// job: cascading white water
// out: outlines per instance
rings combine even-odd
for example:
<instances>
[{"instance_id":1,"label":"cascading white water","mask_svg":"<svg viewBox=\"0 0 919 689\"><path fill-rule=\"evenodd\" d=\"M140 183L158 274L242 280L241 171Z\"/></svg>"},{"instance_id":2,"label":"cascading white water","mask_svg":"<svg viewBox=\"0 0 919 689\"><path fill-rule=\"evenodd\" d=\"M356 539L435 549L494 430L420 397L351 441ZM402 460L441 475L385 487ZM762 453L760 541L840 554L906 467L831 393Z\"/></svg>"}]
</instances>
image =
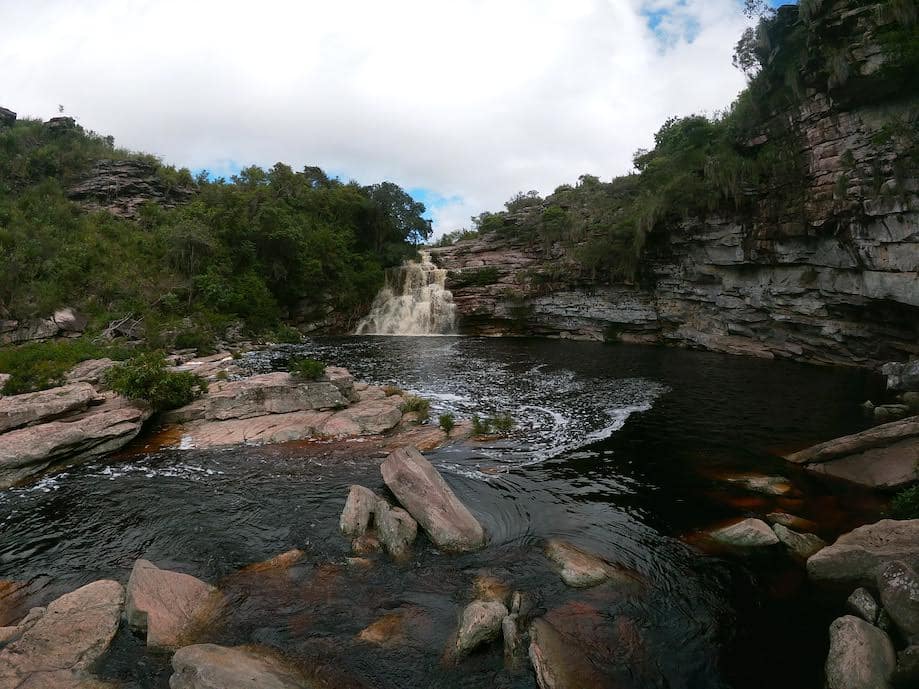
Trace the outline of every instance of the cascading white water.
<instances>
[{"instance_id":1,"label":"cascading white water","mask_svg":"<svg viewBox=\"0 0 919 689\"><path fill-rule=\"evenodd\" d=\"M387 274L386 283L374 300L370 313L356 326L355 335L423 335L446 334L453 332L455 324L455 306L452 300L452 293L444 287L447 271L436 267L428 251L420 251L420 262L409 261Z\"/></svg>"}]
</instances>

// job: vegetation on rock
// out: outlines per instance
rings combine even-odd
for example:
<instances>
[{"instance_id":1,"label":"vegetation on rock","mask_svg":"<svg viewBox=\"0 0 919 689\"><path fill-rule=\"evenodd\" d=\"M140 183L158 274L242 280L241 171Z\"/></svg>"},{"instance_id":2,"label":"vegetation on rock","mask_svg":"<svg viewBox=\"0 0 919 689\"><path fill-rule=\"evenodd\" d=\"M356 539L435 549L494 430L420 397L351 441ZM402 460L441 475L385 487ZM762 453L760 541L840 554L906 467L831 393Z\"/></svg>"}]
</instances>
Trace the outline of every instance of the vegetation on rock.
<instances>
[{"instance_id":1,"label":"vegetation on rock","mask_svg":"<svg viewBox=\"0 0 919 689\"><path fill-rule=\"evenodd\" d=\"M915 485L899 492L894 496L891 502L890 512L891 516L897 519L919 519L919 485Z\"/></svg>"},{"instance_id":2,"label":"vegetation on rock","mask_svg":"<svg viewBox=\"0 0 919 689\"><path fill-rule=\"evenodd\" d=\"M402 413L407 413L411 412L418 415L419 420L424 420L428 418L430 414L430 402L422 397L413 395L410 395L405 397L401 407Z\"/></svg>"},{"instance_id":3,"label":"vegetation on rock","mask_svg":"<svg viewBox=\"0 0 919 689\"><path fill-rule=\"evenodd\" d=\"M438 420L439 422L439 426L448 436L455 426L455 416L451 413L448 412L440 415Z\"/></svg>"},{"instance_id":4,"label":"vegetation on rock","mask_svg":"<svg viewBox=\"0 0 919 689\"><path fill-rule=\"evenodd\" d=\"M10 395L24 393L56 386L64 383L64 375L74 366L83 361L96 358L107 357L113 359L122 359L127 357L127 352L123 348L97 345L85 338L80 339L26 344L18 347L0 348L0 373L8 373L11 377L0 392Z\"/></svg>"},{"instance_id":5,"label":"vegetation on rock","mask_svg":"<svg viewBox=\"0 0 919 689\"><path fill-rule=\"evenodd\" d=\"M158 352L149 352L137 356L122 364L115 366L106 373L105 382L112 390L128 398L147 402L155 411L163 411L184 406L201 396L207 389L207 382L192 373L169 371L163 354Z\"/></svg>"},{"instance_id":6,"label":"vegetation on rock","mask_svg":"<svg viewBox=\"0 0 919 689\"><path fill-rule=\"evenodd\" d=\"M302 358L292 360L289 365L289 369L292 374L304 380L316 381L323 376L326 367L324 363L310 358Z\"/></svg>"}]
</instances>

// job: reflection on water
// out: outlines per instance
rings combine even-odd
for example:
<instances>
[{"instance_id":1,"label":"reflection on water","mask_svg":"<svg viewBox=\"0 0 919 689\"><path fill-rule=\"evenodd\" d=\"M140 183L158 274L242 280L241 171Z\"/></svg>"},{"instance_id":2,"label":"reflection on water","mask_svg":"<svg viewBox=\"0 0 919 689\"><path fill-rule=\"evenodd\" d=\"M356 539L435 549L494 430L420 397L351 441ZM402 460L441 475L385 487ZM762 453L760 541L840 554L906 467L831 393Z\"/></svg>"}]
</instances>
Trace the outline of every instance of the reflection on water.
<instances>
[{"instance_id":1,"label":"reflection on water","mask_svg":"<svg viewBox=\"0 0 919 689\"><path fill-rule=\"evenodd\" d=\"M377 459L359 451L277 446L211 452L173 451L83 466L29 487L0 493L0 579L34 580L36 604L93 579L115 576L123 581L138 556L215 582L222 579L236 606L224 625L211 633L218 643L263 643L280 649L305 665L332 672L340 686L395 687L536 687L532 673L507 673L498 644L453 668L440 659L476 576L486 571L533 596L537 611L568 622L578 646L614 687L818 687L828 613L810 596L799 569L779 553L753 558L704 554L685 542L684 535L728 517L786 509L817 521L828 538L877 510L870 496L837 484L820 482L773 457L778 452L853 430L861 423L857 403L870 396L877 381L861 373L670 350L545 341L436 338L347 338L314 341L304 349L312 356L347 367L370 382L393 383L433 400L433 415L449 409L459 417L509 411L519 423L509 442L449 449L432 456L458 494L481 519L491 539L485 551L459 556L442 556L420 539L411 562L400 566L382 559L369 568L347 566L348 544L336 531L348 484L357 482L384 492ZM605 586L581 592L566 588L540 551L544 539L559 536L641 572L652 585L646 596L622 596ZM122 632L102 672L142 687L167 687L167 658L144 655L133 637ZM718 478L739 471L786 475L802 493L800 499L759 496ZM295 547L307 550L306 560L287 575L225 579L241 567ZM404 621L404 631L391 646L381 648L357 640L358 631L387 613ZM249 361L255 368L282 365L289 349Z\"/></svg>"}]
</instances>

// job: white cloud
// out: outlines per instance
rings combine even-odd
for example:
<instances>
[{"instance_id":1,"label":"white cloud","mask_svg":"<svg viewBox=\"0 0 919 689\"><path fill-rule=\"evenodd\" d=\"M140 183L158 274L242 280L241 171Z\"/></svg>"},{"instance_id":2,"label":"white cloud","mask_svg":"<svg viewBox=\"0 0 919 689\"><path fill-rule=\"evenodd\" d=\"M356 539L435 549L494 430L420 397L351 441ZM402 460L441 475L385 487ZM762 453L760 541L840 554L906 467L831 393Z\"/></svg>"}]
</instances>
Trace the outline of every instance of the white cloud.
<instances>
[{"instance_id":1,"label":"white cloud","mask_svg":"<svg viewBox=\"0 0 919 689\"><path fill-rule=\"evenodd\" d=\"M26 115L49 117L60 102L86 126L115 136L118 144L159 154L168 162L191 167L215 167L228 160L268 165L282 159L297 167L314 163L368 183L388 178L406 187L423 187L455 201L433 211L438 232L468 224L469 215L498 207L518 189L546 192L587 172L606 178L628 171L633 150L650 145L655 131L667 116L725 108L743 85L742 75L731 67L731 50L745 24L736 0L341 0L334 2L190 0L33 0L22 4L1 0L0 11L0 104ZM656 33L649 28L645 12L664 12Z\"/></svg>"}]
</instances>

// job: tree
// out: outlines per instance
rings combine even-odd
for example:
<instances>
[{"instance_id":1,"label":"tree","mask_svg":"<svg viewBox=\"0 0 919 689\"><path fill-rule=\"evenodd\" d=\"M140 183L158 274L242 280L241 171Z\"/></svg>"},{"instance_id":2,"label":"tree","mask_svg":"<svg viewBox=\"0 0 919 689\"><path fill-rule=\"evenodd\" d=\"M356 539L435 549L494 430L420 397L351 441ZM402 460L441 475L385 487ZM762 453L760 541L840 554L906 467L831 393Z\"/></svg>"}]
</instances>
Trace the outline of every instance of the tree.
<instances>
[{"instance_id":1,"label":"tree","mask_svg":"<svg viewBox=\"0 0 919 689\"><path fill-rule=\"evenodd\" d=\"M432 235L431 221L423 217L426 209L423 203L417 201L396 184L387 181L363 188L364 194L382 211L383 220L378 229L375 250L380 251L386 242L402 242L407 241L417 245L422 243Z\"/></svg>"}]
</instances>

